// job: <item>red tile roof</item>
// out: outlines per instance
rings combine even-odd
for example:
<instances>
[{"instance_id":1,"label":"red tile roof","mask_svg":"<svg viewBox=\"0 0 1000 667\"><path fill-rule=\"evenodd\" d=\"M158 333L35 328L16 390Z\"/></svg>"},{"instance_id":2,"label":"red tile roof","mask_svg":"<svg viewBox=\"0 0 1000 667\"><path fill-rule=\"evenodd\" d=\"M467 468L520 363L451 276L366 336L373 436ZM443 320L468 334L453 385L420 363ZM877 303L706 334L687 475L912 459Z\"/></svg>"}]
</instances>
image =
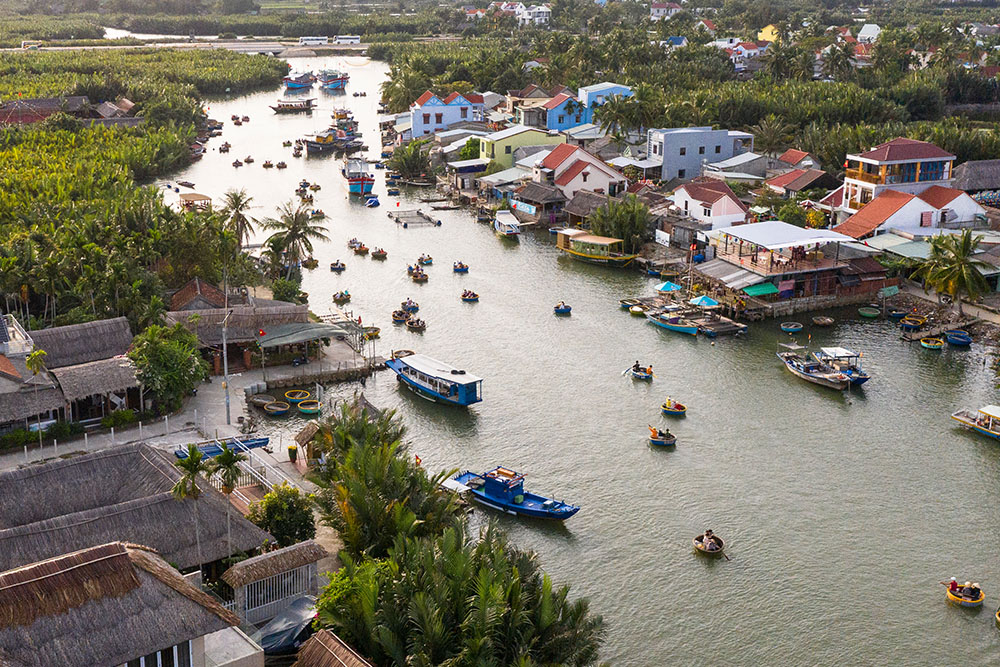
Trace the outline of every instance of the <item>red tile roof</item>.
<instances>
[{"instance_id":1,"label":"red tile roof","mask_svg":"<svg viewBox=\"0 0 1000 667\"><path fill-rule=\"evenodd\" d=\"M796 149L790 148L783 153L777 160L793 165L797 164L809 156L809 153Z\"/></svg>"},{"instance_id":2,"label":"red tile roof","mask_svg":"<svg viewBox=\"0 0 1000 667\"><path fill-rule=\"evenodd\" d=\"M451 103L461 96L458 92L452 92L443 100L446 105Z\"/></svg>"},{"instance_id":3,"label":"red tile roof","mask_svg":"<svg viewBox=\"0 0 1000 667\"><path fill-rule=\"evenodd\" d=\"M569 183L588 166L592 166L589 162L582 160L577 160L555 180L555 184L559 186L564 186Z\"/></svg>"},{"instance_id":4,"label":"red tile roof","mask_svg":"<svg viewBox=\"0 0 1000 667\"><path fill-rule=\"evenodd\" d=\"M472 104L484 104L484 99L483 95L476 93L470 93L463 96Z\"/></svg>"},{"instance_id":5,"label":"red tile roof","mask_svg":"<svg viewBox=\"0 0 1000 667\"><path fill-rule=\"evenodd\" d=\"M921 199L937 209L942 209L963 193L961 190L936 185L929 188L917 196Z\"/></svg>"},{"instance_id":6,"label":"red tile roof","mask_svg":"<svg viewBox=\"0 0 1000 667\"><path fill-rule=\"evenodd\" d=\"M182 310L198 297L216 308L225 308L225 296L222 290L195 277L175 293L171 298L170 307L173 311Z\"/></svg>"},{"instance_id":7,"label":"red tile roof","mask_svg":"<svg viewBox=\"0 0 1000 667\"><path fill-rule=\"evenodd\" d=\"M829 193L819 201L819 204L836 208L841 206L843 202L844 187L840 186Z\"/></svg>"},{"instance_id":8,"label":"red tile roof","mask_svg":"<svg viewBox=\"0 0 1000 667\"><path fill-rule=\"evenodd\" d=\"M578 147L568 144L563 143L558 145L546 156L542 162L542 167L548 169L555 169L578 150Z\"/></svg>"},{"instance_id":9,"label":"red tile roof","mask_svg":"<svg viewBox=\"0 0 1000 667\"><path fill-rule=\"evenodd\" d=\"M765 181L767 185L777 188L783 188L795 192L805 189L820 179L826 177L826 172L818 169L795 169L791 171L772 178Z\"/></svg>"},{"instance_id":10,"label":"red tile roof","mask_svg":"<svg viewBox=\"0 0 1000 667\"><path fill-rule=\"evenodd\" d=\"M554 109L567 100L571 99L575 99L573 96L566 93L561 93L554 97L544 104L543 108L550 110Z\"/></svg>"},{"instance_id":11,"label":"red tile roof","mask_svg":"<svg viewBox=\"0 0 1000 667\"><path fill-rule=\"evenodd\" d=\"M20 381L22 378L10 360L5 355L0 355L0 375L6 376L12 379Z\"/></svg>"},{"instance_id":12,"label":"red tile roof","mask_svg":"<svg viewBox=\"0 0 1000 667\"><path fill-rule=\"evenodd\" d=\"M741 42L737 45L742 47L747 50L755 50L758 48L756 43L752 42Z\"/></svg>"},{"instance_id":13,"label":"red tile roof","mask_svg":"<svg viewBox=\"0 0 1000 667\"><path fill-rule=\"evenodd\" d=\"M683 191L693 199L708 204L712 204L727 196L739 205L743 211L748 210L746 205L741 201L724 181L713 179L706 179L691 182L678 187L677 191Z\"/></svg>"},{"instance_id":14,"label":"red tile roof","mask_svg":"<svg viewBox=\"0 0 1000 667\"><path fill-rule=\"evenodd\" d=\"M417 106L421 106L428 102L434 95L429 89L416 100L414 104Z\"/></svg>"},{"instance_id":15,"label":"red tile roof","mask_svg":"<svg viewBox=\"0 0 1000 667\"><path fill-rule=\"evenodd\" d=\"M834 231L859 239L865 237L873 232L915 197L910 194L892 190L886 190L841 224L833 228Z\"/></svg>"},{"instance_id":16,"label":"red tile roof","mask_svg":"<svg viewBox=\"0 0 1000 667\"><path fill-rule=\"evenodd\" d=\"M954 158L955 156L931 143L900 137L879 145L869 151L860 154L860 157L881 162L929 159L937 159Z\"/></svg>"},{"instance_id":17,"label":"red tile roof","mask_svg":"<svg viewBox=\"0 0 1000 667\"><path fill-rule=\"evenodd\" d=\"M716 29L714 22L708 19L702 19L699 23L703 24L706 28L714 32Z\"/></svg>"}]
</instances>

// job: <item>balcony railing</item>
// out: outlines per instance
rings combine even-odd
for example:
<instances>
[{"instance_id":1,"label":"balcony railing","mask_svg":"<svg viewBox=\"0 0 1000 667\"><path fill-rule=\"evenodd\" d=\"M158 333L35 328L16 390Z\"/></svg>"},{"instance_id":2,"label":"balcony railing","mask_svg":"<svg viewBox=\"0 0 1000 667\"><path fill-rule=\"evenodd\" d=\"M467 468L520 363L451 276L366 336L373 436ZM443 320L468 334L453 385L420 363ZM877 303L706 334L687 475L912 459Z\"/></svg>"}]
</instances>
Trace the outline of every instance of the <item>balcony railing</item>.
<instances>
[{"instance_id":1,"label":"balcony railing","mask_svg":"<svg viewBox=\"0 0 1000 667\"><path fill-rule=\"evenodd\" d=\"M878 174L872 174L859 169L847 169L845 173L847 178L858 180L868 183L875 184L882 184L883 182L882 177Z\"/></svg>"},{"instance_id":2,"label":"balcony railing","mask_svg":"<svg viewBox=\"0 0 1000 667\"><path fill-rule=\"evenodd\" d=\"M846 204L847 207L853 210L858 210L864 206L865 204L856 200L849 200Z\"/></svg>"}]
</instances>

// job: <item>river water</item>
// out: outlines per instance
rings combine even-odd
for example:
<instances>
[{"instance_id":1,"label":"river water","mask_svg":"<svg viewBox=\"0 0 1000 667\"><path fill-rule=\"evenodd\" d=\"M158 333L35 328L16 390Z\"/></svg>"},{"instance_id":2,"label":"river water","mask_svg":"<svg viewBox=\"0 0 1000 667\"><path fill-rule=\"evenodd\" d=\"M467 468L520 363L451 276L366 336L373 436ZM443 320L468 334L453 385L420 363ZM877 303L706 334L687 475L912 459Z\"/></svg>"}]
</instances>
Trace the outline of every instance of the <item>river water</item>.
<instances>
[{"instance_id":1,"label":"river water","mask_svg":"<svg viewBox=\"0 0 1000 667\"><path fill-rule=\"evenodd\" d=\"M713 664L768 665L894 664L925 665L985 664L1000 661L1000 636L991 618L1000 596L1000 502L1000 447L952 426L951 411L995 402L994 378L980 346L934 352L900 341L897 329L884 321L859 321L853 309L832 312L837 326L812 330L812 346L837 344L862 351L873 380L846 396L805 383L786 372L773 354L782 335L774 321L753 325L747 339L697 340L658 329L618 308L618 298L652 293L653 280L635 273L585 265L560 256L547 232L528 233L518 243L500 240L468 211L441 211L442 226L402 229L386 217L392 208L416 208L426 189L387 198L383 171L375 171L383 207L368 210L348 193L335 158L293 158L281 142L325 127L334 105L353 109L376 158L378 87L388 67L359 57L292 60L295 70L346 66L352 77L347 91L367 91L367 97L317 95L320 109L310 116L274 116L269 109L280 89L211 104L210 115L227 121L224 136L234 147L227 156L213 152L175 177L218 199L230 187L244 187L256 198L258 217L271 215L302 178L321 183L315 205L327 211L330 241L315 248L320 268L305 274L304 285L315 313L327 313L331 294L346 287L353 295L350 309L383 329L378 352L406 348L429 354L485 377L483 402L466 411L431 404L398 389L392 373L382 372L364 388L373 403L398 410L427 469L460 468L481 471L502 464L528 474L528 488L579 504L583 509L562 527L497 517L519 546L536 550L555 581L569 583L608 623L604 659L619 665ZM939 582L951 576L978 581L988 593L986 607L979 612L949 607ZM388 315L408 296L418 301L429 328L421 336L393 326ZM710 527L727 540L731 559L710 561L692 554L691 537ZM668 424L679 438L675 452L646 446L646 424ZM385 263L352 256L345 243L355 236L390 253ZM404 267L422 253L434 255L428 284L414 285ZM657 379L650 384L634 383L621 374L635 360L653 364ZM689 405L687 418L668 422L657 409L667 394ZM560 299L573 305L572 317L555 318L550 309ZM463 304L458 297L465 287L481 293L480 304ZM264 159L288 161L287 171L261 169ZM449 268L456 259L470 264L469 275L454 275ZM257 163L235 170L229 163L250 153ZM325 268L339 257L349 266L340 276ZM251 123L233 128L230 114L250 115ZM274 427L286 437L297 429L293 422Z\"/></svg>"}]
</instances>

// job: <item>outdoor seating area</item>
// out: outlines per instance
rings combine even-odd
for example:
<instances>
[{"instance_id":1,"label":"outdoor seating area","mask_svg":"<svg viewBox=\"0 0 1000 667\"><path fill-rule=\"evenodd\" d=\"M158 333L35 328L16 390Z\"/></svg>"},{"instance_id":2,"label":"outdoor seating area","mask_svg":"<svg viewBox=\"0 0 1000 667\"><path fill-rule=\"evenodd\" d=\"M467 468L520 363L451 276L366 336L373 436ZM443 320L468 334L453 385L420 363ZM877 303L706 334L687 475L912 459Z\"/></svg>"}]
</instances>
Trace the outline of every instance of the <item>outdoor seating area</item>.
<instances>
[{"instance_id":1,"label":"outdoor seating area","mask_svg":"<svg viewBox=\"0 0 1000 667\"><path fill-rule=\"evenodd\" d=\"M828 230L817 230L805 229L779 221L769 221L721 229L712 233L716 258L762 276L776 276L791 273L837 269L846 266L846 262L840 259L840 243L854 241L850 237Z\"/></svg>"}]
</instances>

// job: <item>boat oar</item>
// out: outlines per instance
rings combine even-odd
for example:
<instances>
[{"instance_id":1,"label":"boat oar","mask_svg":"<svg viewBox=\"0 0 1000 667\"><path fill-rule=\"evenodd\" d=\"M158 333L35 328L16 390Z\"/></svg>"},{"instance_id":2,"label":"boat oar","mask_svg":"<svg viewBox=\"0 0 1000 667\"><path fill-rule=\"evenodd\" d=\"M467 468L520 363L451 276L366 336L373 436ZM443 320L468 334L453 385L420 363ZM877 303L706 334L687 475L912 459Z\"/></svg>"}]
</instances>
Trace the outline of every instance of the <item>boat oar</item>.
<instances>
[{"instance_id":1,"label":"boat oar","mask_svg":"<svg viewBox=\"0 0 1000 667\"><path fill-rule=\"evenodd\" d=\"M727 554L723 551L722 555L724 556L727 561L731 561L731 560Z\"/></svg>"}]
</instances>

